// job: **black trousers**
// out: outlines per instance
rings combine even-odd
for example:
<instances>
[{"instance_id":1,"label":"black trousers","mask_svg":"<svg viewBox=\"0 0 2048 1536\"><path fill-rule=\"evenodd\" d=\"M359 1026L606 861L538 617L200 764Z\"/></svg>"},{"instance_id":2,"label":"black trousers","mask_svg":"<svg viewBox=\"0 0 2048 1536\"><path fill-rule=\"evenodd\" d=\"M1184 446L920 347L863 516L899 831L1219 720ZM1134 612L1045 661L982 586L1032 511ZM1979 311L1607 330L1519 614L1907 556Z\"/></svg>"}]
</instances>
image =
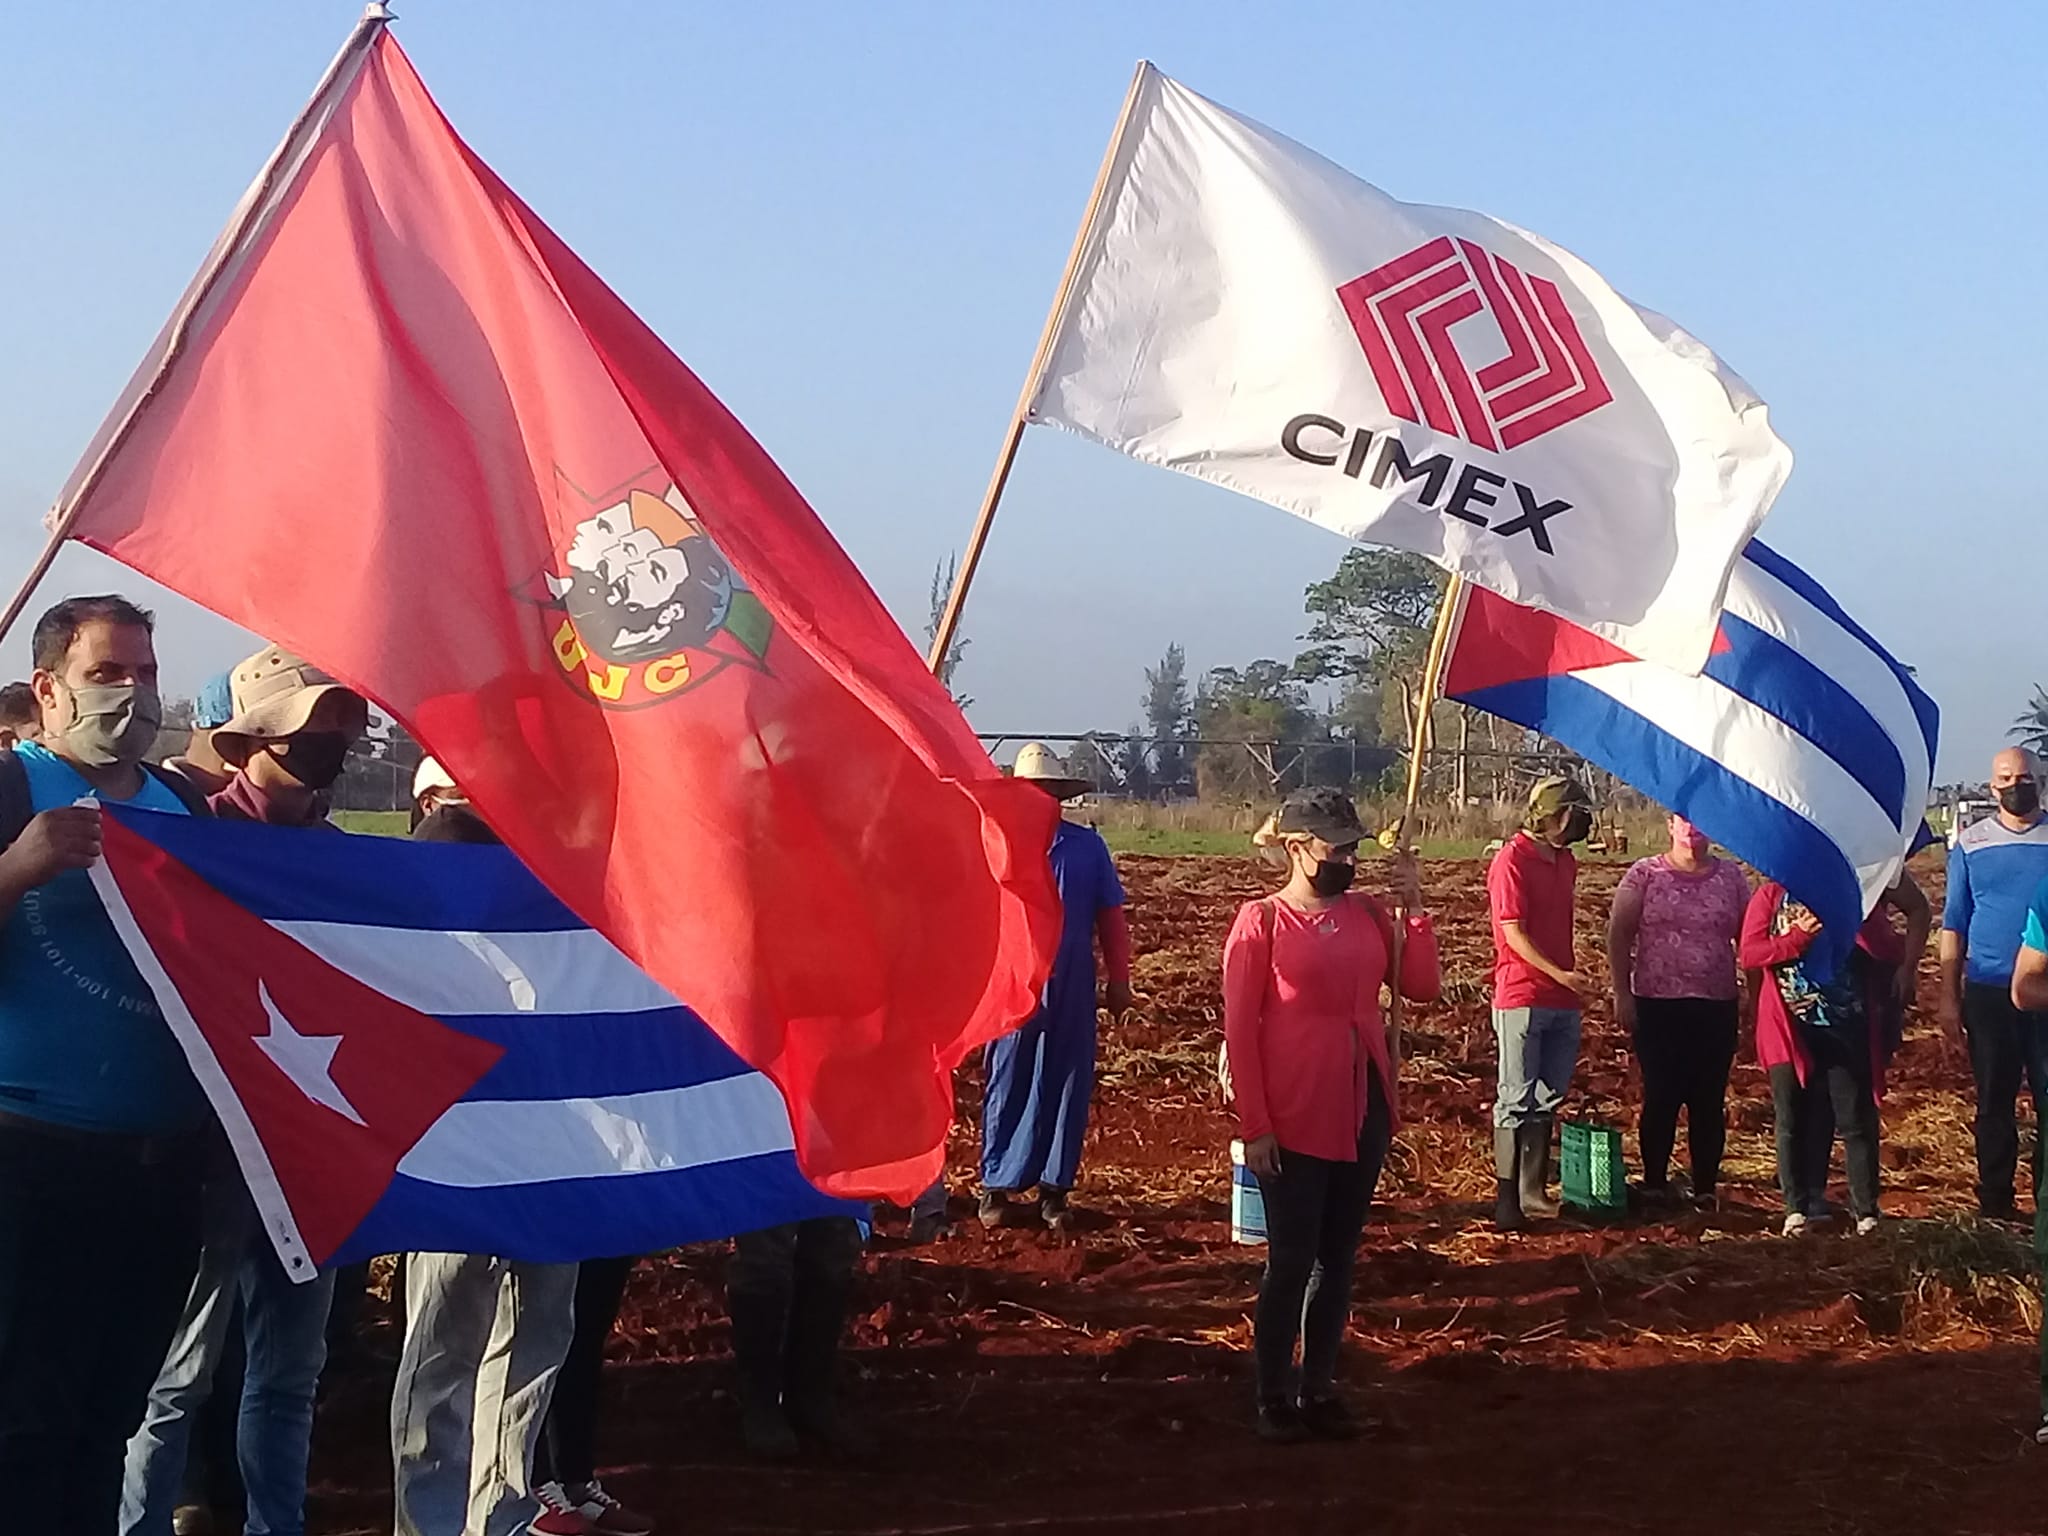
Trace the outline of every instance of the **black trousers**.
<instances>
[{"instance_id":1,"label":"black trousers","mask_svg":"<svg viewBox=\"0 0 2048 1536\"><path fill-rule=\"evenodd\" d=\"M1776 1127L1776 1144L1781 1190L1787 1210L1812 1216L1824 1214L1825 1191L1836 1128L1841 1129L1852 1210L1857 1217L1877 1215L1879 1198L1878 1113L1873 1096L1869 1039L1863 1028L1815 1028L1794 1024L1813 1064L1803 1086L1790 1063L1770 1068Z\"/></svg>"},{"instance_id":2,"label":"black trousers","mask_svg":"<svg viewBox=\"0 0 2048 1536\"><path fill-rule=\"evenodd\" d=\"M0 1124L0 1478L16 1488L51 1492L35 1522L53 1536L112 1536L117 1528L127 1442L141 1423L149 1392L165 1359L197 1267L201 1149L147 1149L131 1138L69 1136Z\"/></svg>"},{"instance_id":3,"label":"black trousers","mask_svg":"<svg viewBox=\"0 0 2048 1536\"><path fill-rule=\"evenodd\" d=\"M1254 1353L1258 1395L1263 1399L1294 1396L1294 1359L1297 1341L1301 1347L1300 1395L1315 1396L1329 1393L1349 1316L1356 1251L1391 1139L1391 1110L1375 1075L1356 1162L1333 1161L1281 1148L1279 1175L1259 1180L1267 1232L1267 1261L1254 1316Z\"/></svg>"},{"instance_id":4,"label":"black trousers","mask_svg":"<svg viewBox=\"0 0 2048 1536\"><path fill-rule=\"evenodd\" d=\"M605 1346L616 1322L627 1281L637 1259L628 1257L585 1261L580 1265L574 1299L574 1327L570 1347L558 1374L535 1454L537 1483L558 1482L570 1488L589 1483L595 1478L595 1442Z\"/></svg>"},{"instance_id":5,"label":"black trousers","mask_svg":"<svg viewBox=\"0 0 2048 1536\"><path fill-rule=\"evenodd\" d=\"M1970 983L1964 989L1963 1010L1976 1094L1974 1129L1980 1209L1998 1212L2012 1207L2019 1148L2015 1101L2023 1075L2038 1107L2048 1089L2048 1016L2024 1013L2014 1007L2007 987Z\"/></svg>"},{"instance_id":6,"label":"black trousers","mask_svg":"<svg viewBox=\"0 0 2048 1536\"><path fill-rule=\"evenodd\" d=\"M1726 1093L1738 1035L1738 1006L1735 1000L1638 997L1633 1042L1644 1089L1638 1129L1646 1188L1665 1188L1681 1110L1685 1113L1694 1194L1712 1194L1718 1182L1726 1137Z\"/></svg>"},{"instance_id":7,"label":"black trousers","mask_svg":"<svg viewBox=\"0 0 2048 1536\"><path fill-rule=\"evenodd\" d=\"M734 1350L743 1403L781 1404L814 1427L829 1417L837 1354L864 1239L859 1223L848 1217L818 1217L737 1236L728 1273L728 1303L733 1325Z\"/></svg>"}]
</instances>

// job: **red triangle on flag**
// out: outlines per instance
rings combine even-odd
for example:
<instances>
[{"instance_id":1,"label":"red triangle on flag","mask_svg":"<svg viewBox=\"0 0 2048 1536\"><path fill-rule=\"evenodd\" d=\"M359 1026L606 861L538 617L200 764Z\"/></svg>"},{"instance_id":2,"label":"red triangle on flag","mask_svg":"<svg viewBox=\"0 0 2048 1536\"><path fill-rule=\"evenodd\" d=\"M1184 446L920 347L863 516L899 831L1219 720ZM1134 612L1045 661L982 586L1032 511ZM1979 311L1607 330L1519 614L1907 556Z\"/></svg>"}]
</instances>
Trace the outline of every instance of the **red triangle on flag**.
<instances>
[{"instance_id":1,"label":"red triangle on flag","mask_svg":"<svg viewBox=\"0 0 2048 1536\"><path fill-rule=\"evenodd\" d=\"M1471 587L1462 621L1445 671L1444 694L1454 698L1497 686L1639 659L1599 636L1548 613L1519 605L1483 588Z\"/></svg>"},{"instance_id":2,"label":"red triangle on flag","mask_svg":"<svg viewBox=\"0 0 2048 1536\"><path fill-rule=\"evenodd\" d=\"M444 1024L357 979L226 896L165 850L110 816L102 818L104 857L136 925L197 1026L249 1121L314 1262L324 1262L382 1198L404 1156L443 1114L481 1080L503 1054L502 1047Z\"/></svg>"}]
</instances>

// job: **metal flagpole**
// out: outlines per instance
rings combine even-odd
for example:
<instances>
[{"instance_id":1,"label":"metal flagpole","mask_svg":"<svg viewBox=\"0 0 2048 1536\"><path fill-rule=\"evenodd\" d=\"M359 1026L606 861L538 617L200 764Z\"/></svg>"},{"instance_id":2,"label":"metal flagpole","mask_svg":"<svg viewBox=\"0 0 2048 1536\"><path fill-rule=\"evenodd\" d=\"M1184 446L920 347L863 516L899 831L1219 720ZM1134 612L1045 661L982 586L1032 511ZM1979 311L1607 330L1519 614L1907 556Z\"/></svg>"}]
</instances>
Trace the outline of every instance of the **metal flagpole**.
<instances>
[{"instance_id":1,"label":"metal flagpole","mask_svg":"<svg viewBox=\"0 0 2048 1536\"><path fill-rule=\"evenodd\" d=\"M100 430L98 449L45 517L48 539L27 575L0 615L0 640L9 633L53 563L90 494L184 350L194 317L214 292L260 220L273 209L282 176L288 166L295 168L324 108L330 106L337 86L359 66L377 37L395 17L383 0L372 0L242 201L185 294L153 350L124 393L128 404Z\"/></svg>"},{"instance_id":2,"label":"metal flagpole","mask_svg":"<svg viewBox=\"0 0 2048 1536\"><path fill-rule=\"evenodd\" d=\"M928 666L937 675L957 631L965 602L1028 421L1028 414L1065 317L1085 248L1093 231L1143 85L1152 68L1148 61L1139 61L1112 134L1016 406L1009 424L929 653Z\"/></svg>"},{"instance_id":3,"label":"metal flagpole","mask_svg":"<svg viewBox=\"0 0 2048 1536\"><path fill-rule=\"evenodd\" d=\"M1433 708L1440 688L1444 664L1465 612L1467 589L1463 578L1453 573L1447 582L1426 656L1411 737L1411 751L1404 809L1394 849L1397 858L1413 851L1416 811L1433 721ZM1395 1060L1399 1058L1405 1010L1399 984L1406 937L1406 913L1395 923L1390 975L1389 1041Z\"/></svg>"}]
</instances>

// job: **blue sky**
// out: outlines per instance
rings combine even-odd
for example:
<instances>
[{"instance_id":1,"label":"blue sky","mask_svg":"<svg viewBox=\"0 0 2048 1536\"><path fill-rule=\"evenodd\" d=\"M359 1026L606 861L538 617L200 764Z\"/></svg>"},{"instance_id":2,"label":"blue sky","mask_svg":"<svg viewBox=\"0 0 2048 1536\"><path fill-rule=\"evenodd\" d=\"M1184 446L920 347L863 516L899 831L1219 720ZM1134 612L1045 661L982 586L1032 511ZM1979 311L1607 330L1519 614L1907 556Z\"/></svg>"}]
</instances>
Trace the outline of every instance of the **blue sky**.
<instances>
[{"instance_id":1,"label":"blue sky","mask_svg":"<svg viewBox=\"0 0 2048 1536\"><path fill-rule=\"evenodd\" d=\"M2039 639L2048 321L2037 283L2048 238L2048 7L2012 0L1934 12L1901 4L1461 5L1142 3L712 5L411 0L397 32L453 122L499 172L668 339L780 459L900 618L921 628L930 569L964 538L1124 88L1139 56L1407 199L1472 206L1545 233L1711 344L1764 395L1799 462L1765 532L1920 672L1945 709L1944 777L1976 776L2048 662ZM203 7L79 2L10 17L0 97L0 571L10 586L40 543L39 517L255 171L355 17L347 0L213 0ZM965 688L980 728L1045 732L1121 727L1136 718L1141 668L1179 640L1197 669L1295 653L1302 586L1335 568L1342 541L1276 511L1038 428L1028 436L969 615ZM186 690L249 648L227 625L163 595L166 679ZM67 551L45 591L147 586L85 551Z\"/></svg>"}]
</instances>

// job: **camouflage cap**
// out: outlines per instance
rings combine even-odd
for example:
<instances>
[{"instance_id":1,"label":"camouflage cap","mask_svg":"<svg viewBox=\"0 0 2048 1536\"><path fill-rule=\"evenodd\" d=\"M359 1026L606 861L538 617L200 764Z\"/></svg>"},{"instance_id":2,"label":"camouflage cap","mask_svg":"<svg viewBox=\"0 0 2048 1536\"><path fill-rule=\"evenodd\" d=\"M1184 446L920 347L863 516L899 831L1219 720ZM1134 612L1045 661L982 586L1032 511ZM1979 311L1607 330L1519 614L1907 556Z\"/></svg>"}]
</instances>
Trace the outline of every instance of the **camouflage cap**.
<instances>
[{"instance_id":1,"label":"camouflage cap","mask_svg":"<svg viewBox=\"0 0 2048 1536\"><path fill-rule=\"evenodd\" d=\"M1542 779L1533 786L1528 799L1527 822L1533 826L1571 807L1592 811L1593 803L1588 791L1576 781L1566 777L1555 776Z\"/></svg>"}]
</instances>

